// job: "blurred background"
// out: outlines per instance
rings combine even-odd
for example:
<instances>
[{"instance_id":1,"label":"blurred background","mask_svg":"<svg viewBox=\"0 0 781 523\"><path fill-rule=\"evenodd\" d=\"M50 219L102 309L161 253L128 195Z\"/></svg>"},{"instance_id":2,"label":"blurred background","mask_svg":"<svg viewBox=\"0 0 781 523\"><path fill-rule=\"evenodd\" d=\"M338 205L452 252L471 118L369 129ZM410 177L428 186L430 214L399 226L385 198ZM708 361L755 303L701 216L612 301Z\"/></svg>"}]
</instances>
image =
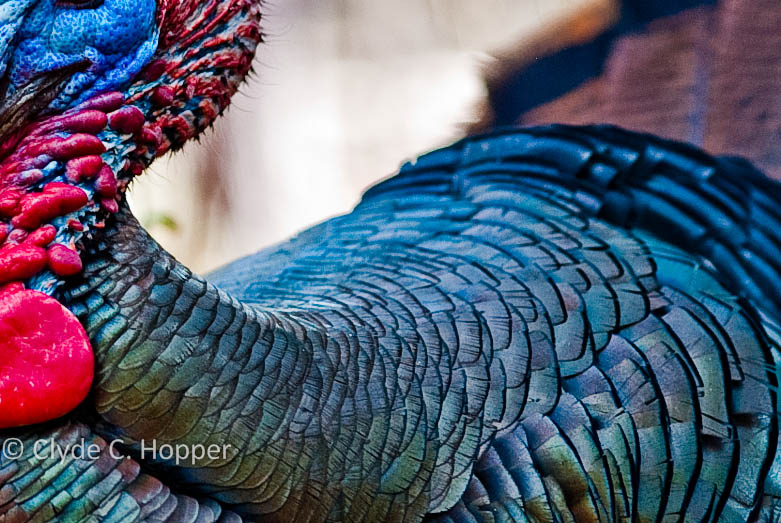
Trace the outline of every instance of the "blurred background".
<instances>
[{"instance_id":1,"label":"blurred background","mask_svg":"<svg viewBox=\"0 0 781 523\"><path fill-rule=\"evenodd\" d=\"M477 119L479 105L487 97L482 72L491 52L503 48L587 4L592 0L329 0L271 0L267 2L264 26L268 41L259 49L254 75L235 98L232 107L198 143L193 143L171 158L160 160L133 185L130 204L153 235L184 264L202 273L238 257L283 240L301 230L334 215L349 212L367 187L394 172L402 161L462 136L466 124Z\"/></svg>"},{"instance_id":2,"label":"blurred background","mask_svg":"<svg viewBox=\"0 0 781 523\"><path fill-rule=\"evenodd\" d=\"M781 175L781 4L778 0L372 0L268 0L264 22L266 42L259 50L254 72L228 112L202 139L172 157L160 160L135 183L129 198L136 214L159 241L186 265L201 273L286 238L333 215L349 212L368 186L394 173L402 161L463 136L499 124L576 123L609 122L698 144L713 152L745 155L772 174Z\"/></svg>"}]
</instances>

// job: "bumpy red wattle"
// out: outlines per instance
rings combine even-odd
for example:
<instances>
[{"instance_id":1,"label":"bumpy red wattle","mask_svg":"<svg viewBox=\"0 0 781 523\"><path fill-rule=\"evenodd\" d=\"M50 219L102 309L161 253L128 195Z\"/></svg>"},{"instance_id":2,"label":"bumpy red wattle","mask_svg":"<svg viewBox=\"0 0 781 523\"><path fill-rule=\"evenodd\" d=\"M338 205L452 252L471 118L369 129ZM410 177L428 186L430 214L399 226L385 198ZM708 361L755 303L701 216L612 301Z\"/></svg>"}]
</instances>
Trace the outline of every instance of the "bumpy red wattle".
<instances>
[{"instance_id":1,"label":"bumpy red wattle","mask_svg":"<svg viewBox=\"0 0 781 523\"><path fill-rule=\"evenodd\" d=\"M93 379L94 367L93 355L87 334L77 318L56 300L40 292L24 289L21 284L12 284L0 291L0 429L23 426L56 419L74 409L88 394Z\"/></svg>"}]
</instances>

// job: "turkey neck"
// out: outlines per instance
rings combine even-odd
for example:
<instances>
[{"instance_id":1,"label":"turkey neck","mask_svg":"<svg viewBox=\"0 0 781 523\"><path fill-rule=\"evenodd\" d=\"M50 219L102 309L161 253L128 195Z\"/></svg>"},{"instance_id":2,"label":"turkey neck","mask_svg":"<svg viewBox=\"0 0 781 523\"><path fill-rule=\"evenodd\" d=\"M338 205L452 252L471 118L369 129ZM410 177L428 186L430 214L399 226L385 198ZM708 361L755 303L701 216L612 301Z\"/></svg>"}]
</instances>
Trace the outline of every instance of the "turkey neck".
<instances>
[{"instance_id":1,"label":"turkey neck","mask_svg":"<svg viewBox=\"0 0 781 523\"><path fill-rule=\"evenodd\" d=\"M319 386L309 378L313 352L300 323L283 315L249 308L200 278L169 255L141 227L124 204L100 238L85 252L86 265L78 280L71 281L63 293L63 302L80 318L90 337L96 355L96 376L94 386L94 408L105 423L100 430L107 436L122 438L141 459L163 466L182 483L210 485L222 491L226 486L239 487L251 477L253 489L289 481L298 461L287 455L297 447L295 424L307 417L303 390L316 395ZM155 450L170 444L186 448L219 446L218 455L180 461L174 467ZM266 477L241 473L243 467L254 471L260 465Z\"/></svg>"}]
</instances>

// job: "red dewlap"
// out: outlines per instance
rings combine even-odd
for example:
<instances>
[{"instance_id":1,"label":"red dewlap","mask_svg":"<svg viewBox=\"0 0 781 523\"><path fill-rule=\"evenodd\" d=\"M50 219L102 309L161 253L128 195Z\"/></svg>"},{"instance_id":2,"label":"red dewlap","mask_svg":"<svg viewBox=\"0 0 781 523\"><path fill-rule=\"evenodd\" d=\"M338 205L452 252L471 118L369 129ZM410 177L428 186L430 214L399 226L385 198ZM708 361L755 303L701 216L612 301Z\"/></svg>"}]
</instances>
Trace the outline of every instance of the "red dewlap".
<instances>
[{"instance_id":1,"label":"red dewlap","mask_svg":"<svg viewBox=\"0 0 781 523\"><path fill-rule=\"evenodd\" d=\"M94 374L94 360L87 334L75 316L54 299L36 291L26 290L19 284L13 284L0 291L0 352L3 356L0 360L0 429L29 425L55 419L74 409L88 395Z\"/></svg>"},{"instance_id":2,"label":"red dewlap","mask_svg":"<svg viewBox=\"0 0 781 523\"><path fill-rule=\"evenodd\" d=\"M169 86L158 86L153 92L151 98L152 102L156 105L160 107L166 107L172 105L175 98L175 92L173 88Z\"/></svg>"},{"instance_id":3,"label":"red dewlap","mask_svg":"<svg viewBox=\"0 0 781 523\"><path fill-rule=\"evenodd\" d=\"M86 179L90 179L96 176L100 171L103 166L103 160L100 156L94 155L73 158L66 163L66 176L71 182L78 183Z\"/></svg>"},{"instance_id":4,"label":"red dewlap","mask_svg":"<svg viewBox=\"0 0 781 523\"><path fill-rule=\"evenodd\" d=\"M118 183L116 176L112 169L105 164L96 178L94 186L97 193L106 198L113 198L117 195Z\"/></svg>"},{"instance_id":5,"label":"red dewlap","mask_svg":"<svg viewBox=\"0 0 781 523\"><path fill-rule=\"evenodd\" d=\"M80 188L58 182L51 182L44 187L43 192L25 194L20 200L20 211L12 220L12 225L30 230L36 228L42 224L58 216L64 215L79 209L88 203L88 195Z\"/></svg>"},{"instance_id":6,"label":"red dewlap","mask_svg":"<svg viewBox=\"0 0 781 523\"><path fill-rule=\"evenodd\" d=\"M140 132L145 122L145 118L142 112L137 108L133 106L128 106L120 109L109 115L109 124L111 128L120 132L130 134L134 134Z\"/></svg>"},{"instance_id":7,"label":"red dewlap","mask_svg":"<svg viewBox=\"0 0 781 523\"><path fill-rule=\"evenodd\" d=\"M87 396L93 377L93 357L88 337L78 320L56 300L40 292L25 289L22 283L48 268L54 277L70 277L83 269L82 261L71 240L55 243L61 222L51 223L62 216L67 222L63 232L85 231L85 227L73 213L90 204L90 213L98 206L112 213L117 213L117 176L102 158L107 148L98 135L109 125L120 132L140 135L145 123L143 113L136 107L124 107L125 97L120 92L102 94L63 115L47 117L22 129L0 144L0 429L43 422L62 416L77 406ZM44 178L42 169L52 161L64 164L67 183L53 181L37 187ZM95 194L72 184L91 184ZM124 166L129 169L140 169L142 164L138 163ZM91 225L96 229L103 228L104 222L98 221ZM164 90L157 95L164 102L168 93ZM159 143L159 134L151 136Z\"/></svg>"},{"instance_id":8,"label":"red dewlap","mask_svg":"<svg viewBox=\"0 0 781 523\"><path fill-rule=\"evenodd\" d=\"M55 244L50 247L47 252L48 260L48 266L56 275L65 277L74 275L80 273L83 267L81 259L77 252L61 244Z\"/></svg>"},{"instance_id":9,"label":"red dewlap","mask_svg":"<svg viewBox=\"0 0 781 523\"><path fill-rule=\"evenodd\" d=\"M56 228L51 225L46 225L39 228L30 234L24 239L24 243L31 244L40 247L45 247L51 243L56 237Z\"/></svg>"},{"instance_id":10,"label":"red dewlap","mask_svg":"<svg viewBox=\"0 0 781 523\"><path fill-rule=\"evenodd\" d=\"M0 250L0 285L15 281L24 280L33 276L45 268L47 264L47 258L46 251L42 248L32 244L20 244L18 245L11 245Z\"/></svg>"}]
</instances>

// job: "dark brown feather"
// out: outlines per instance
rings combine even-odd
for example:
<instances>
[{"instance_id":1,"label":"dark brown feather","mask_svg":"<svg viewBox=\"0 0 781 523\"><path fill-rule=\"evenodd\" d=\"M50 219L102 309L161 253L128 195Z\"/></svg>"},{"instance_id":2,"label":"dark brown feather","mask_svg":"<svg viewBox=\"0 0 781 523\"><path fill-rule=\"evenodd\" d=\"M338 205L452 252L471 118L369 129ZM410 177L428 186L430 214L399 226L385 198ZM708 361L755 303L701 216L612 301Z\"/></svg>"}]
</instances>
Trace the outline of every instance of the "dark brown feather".
<instances>
[{"instance_id":1,"label":"dark brown feather","mask_svg":"<svg viewBox=\"0 0 781 523\"><path fill-rule=\"evenodd\" d=\"M512 117L497 118L529 125L558 122L574 124L609 123L703 146L711 153L745 156L774 177L781 178L781 35L781 5L775 0L723 0L715 5L698 7L654 20L640 30L616 36L610 44L610 50L598 76L587 79L565 94ZM511 74L524 74L523 69L517 70L488 80L494 111L501 111L494 95ZM523 97L528 95L518 92L511 96ZM545 78L536 78L542 84Z\"/></svg>"}]
</instances>

